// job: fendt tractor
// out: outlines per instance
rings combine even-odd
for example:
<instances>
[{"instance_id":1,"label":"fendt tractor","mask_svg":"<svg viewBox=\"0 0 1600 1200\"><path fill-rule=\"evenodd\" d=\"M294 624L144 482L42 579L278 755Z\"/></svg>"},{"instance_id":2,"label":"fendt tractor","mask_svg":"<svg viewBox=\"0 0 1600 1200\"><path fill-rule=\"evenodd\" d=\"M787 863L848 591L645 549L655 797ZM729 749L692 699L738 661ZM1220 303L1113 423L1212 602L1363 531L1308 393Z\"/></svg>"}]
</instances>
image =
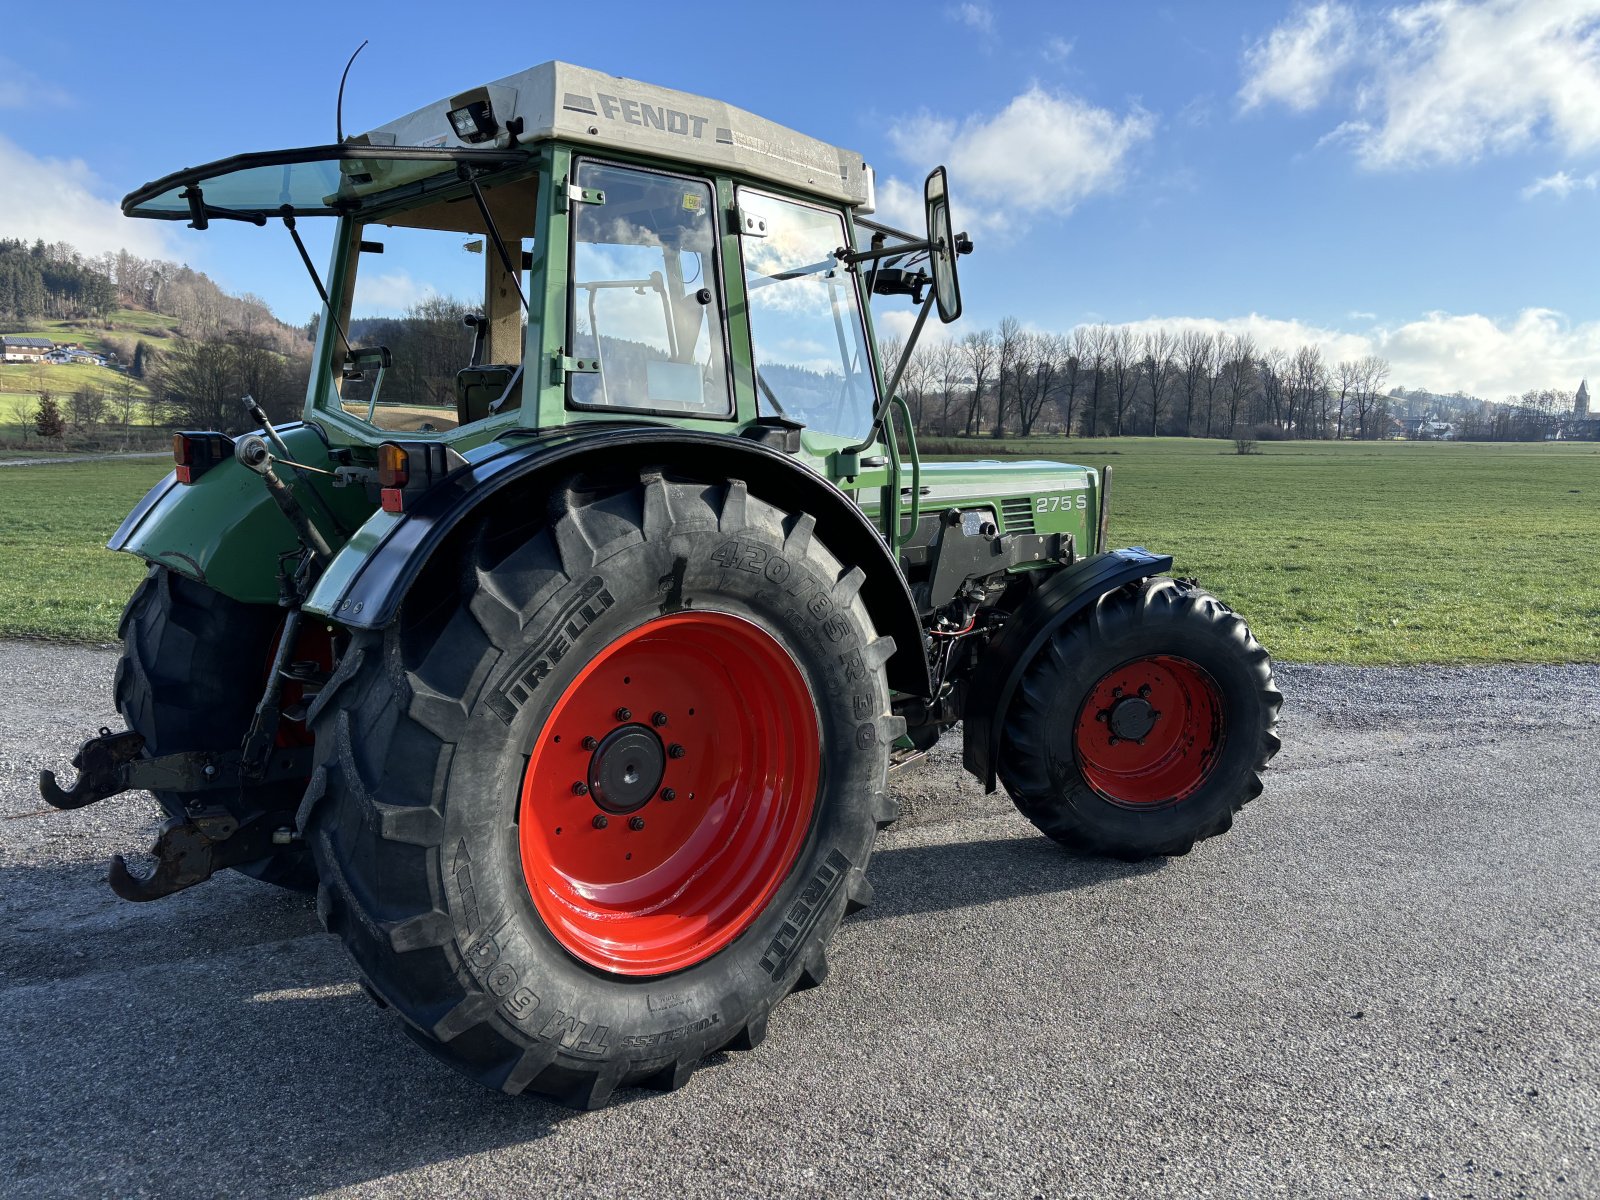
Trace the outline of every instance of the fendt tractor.
<instances>
[{"instance_id":1,"label":"fendt tractor","mask_svg":"<svg viewBox=\"0 0 1600 1200\"><path fill-rule=\"evenodd\" d=\"M959 317L958 259L973 247L953 223L944 168L926 177L925 228L910 233L873 220L874 175L860 157L720 102L551 62L325 146L242 155L167 175L123 200L129 217L282 227L322 301L302 421L278 424L244 396L236 436L199 430L174 435L175 469L134 508L108 544L150 564L122 619L114 699L129 728L85 742L70 789L43 773L42 793L61 809L144 788L167 812L147 869L112 860L109 885L129 901L166 896L228 868L316 895L320 918L347 946L366 991L437 1057L490 1086L596 1108L619 1087L678 1088L708 1053L756 1047L782 997L825 980L830 935L872 896L867 871L877 832L898 816L886 779L960 724L964 767L1065 847L1127 859L1179 854L1228 828L1279 744L1271 662L1242 619L1155 553L1108 543L1110 472L1052 462L923 462L899 383L929 316ZM873 334L872 303L902 304L915 325L894 355ZM324 282L297 225L328 218L334 247Z\"/></svg>"}]
</instances>

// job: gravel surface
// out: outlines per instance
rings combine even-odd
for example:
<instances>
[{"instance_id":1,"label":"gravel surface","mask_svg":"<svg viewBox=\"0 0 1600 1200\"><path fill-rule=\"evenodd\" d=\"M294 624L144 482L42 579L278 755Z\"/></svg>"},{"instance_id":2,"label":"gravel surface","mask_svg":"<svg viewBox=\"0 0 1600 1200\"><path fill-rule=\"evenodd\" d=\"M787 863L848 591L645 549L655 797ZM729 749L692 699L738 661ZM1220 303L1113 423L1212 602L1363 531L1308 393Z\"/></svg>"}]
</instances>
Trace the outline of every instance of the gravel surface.
<instances>
[{"instance_id":1,"label":"gravel surface","mask_svg":"<svg viewBox=\"0 0 1600 1200\"><path fill-rule=\"evenodd\" d=\"M0 641L0 1193L15 1195L642 1195L1169 1195L1592 1196L1600 1194L1600 668L1390 669L1282 668L1285 746L1262 797L1228 835L1172 862L1131 866L1069 856L960 772L956 740L898 778L907 818L884 834L870 872L879 900L840 929L827 986L786 1000L757 1052L717 1056L677 1094L629 1093L594 1115L487 1093L432 1062L358 992L339 945L321 932L309 902L231 874L148 907L117 902L102 882L110 853L145 845L157 811L146 797L125 797L70 814L44 813L33 784L39 766L64 766L82 735L115 720L107 698L115 656L103 650Z\"/></svg>"}]
</instances>

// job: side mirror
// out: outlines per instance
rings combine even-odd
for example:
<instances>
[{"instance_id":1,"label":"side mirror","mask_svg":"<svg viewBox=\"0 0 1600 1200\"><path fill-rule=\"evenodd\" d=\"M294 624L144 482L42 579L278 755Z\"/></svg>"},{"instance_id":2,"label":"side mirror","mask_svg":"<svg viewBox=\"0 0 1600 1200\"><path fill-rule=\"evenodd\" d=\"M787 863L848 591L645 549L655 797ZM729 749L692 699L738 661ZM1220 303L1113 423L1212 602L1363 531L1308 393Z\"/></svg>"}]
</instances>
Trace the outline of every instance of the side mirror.
<instances>
[{"instance_id":1,"label":"side mirror","mask_svg":"<svg viewBox=\"0 0 1600 1200\"><path fill-rule=\"evenodd\" d=\"M960 317L962 308L957 268L958 248L952 229L946 171L943 165L930 172L925 183L925 201L927 236L930 246L930 267L940 319L944 323L951 323Z\"/></svg>"}]
</instances>

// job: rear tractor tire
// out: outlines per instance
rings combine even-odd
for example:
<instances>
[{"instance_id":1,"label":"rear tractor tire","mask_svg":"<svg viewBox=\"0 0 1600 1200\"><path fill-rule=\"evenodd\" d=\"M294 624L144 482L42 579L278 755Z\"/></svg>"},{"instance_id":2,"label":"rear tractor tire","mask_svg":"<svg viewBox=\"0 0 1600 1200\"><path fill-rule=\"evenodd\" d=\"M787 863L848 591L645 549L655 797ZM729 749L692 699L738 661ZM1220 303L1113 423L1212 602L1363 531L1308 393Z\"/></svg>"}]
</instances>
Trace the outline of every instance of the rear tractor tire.
<instances>
[{"instance_id":1,"label":"rear tractor tire","mask_svg":"<svg viewBox=\"0 0 1600 1200\"><path fill-rule=\"evenodd\" d=\"M1152 856L1186 854L1194 843L1229 830L1235 811L1262 792L1260 773L1280 747L1276 729L1281 702L1268 655L1238 615L1210 594L1190 584L1159 576L1109 593L1050 638L1027 669L1006 718L998 776L1020 811L1048 836L1073 849L1135 861Z\"/></svg>"},{"instance_id":2,"label":"rear tractor tire","mask_svg":"<svg viewBox=\"0 0 1600 1200\"><path fill-rule=\"evenodd\" d=\"M117 707L130 729L144 736L146 757L200 750L231 751L240 749L262 694L284 614L277 607L242 603L162 567L153 567L126 605L118 630L124 646L113 685ZM263 881L304 893L317 885L309 855L302 843L234 869ZM268 783L247 789L242 798L248 808L292 814L300 802L306 781ZM205 793L154 792L169 817L184 818L188 802L215 799ZM280 728L281 739L304 735L301 728L286 721Z\"/></svg>"},{"instance_id":3,"label":"rear tractor tire","mask_svg":"<svg viewBox=\"0 0 1600 1200\"><path fill-rule=\"evenodd\" d=\"M843 566L813 531L813 519L757 500L741 481L688 482L651 474L570 481L551 496L548 523L529 529L512 513L486 523L459 563L427 574L388 630L360 635L311 711L318 765L300 817L322 879L318 906L377 996L424 1048L470 1077L508 1093L535 1092L576 1108L601 1107L617 1087L678 1088L707 1053L755 1047L778 1000L827 976L826 943L843 916L870 894L864 875L878 826L895 816L884 793L888 750L904 725L890 714L884 669L893 641L878 637L858 592L864 573Z\"/></svg>"}]
</instances>

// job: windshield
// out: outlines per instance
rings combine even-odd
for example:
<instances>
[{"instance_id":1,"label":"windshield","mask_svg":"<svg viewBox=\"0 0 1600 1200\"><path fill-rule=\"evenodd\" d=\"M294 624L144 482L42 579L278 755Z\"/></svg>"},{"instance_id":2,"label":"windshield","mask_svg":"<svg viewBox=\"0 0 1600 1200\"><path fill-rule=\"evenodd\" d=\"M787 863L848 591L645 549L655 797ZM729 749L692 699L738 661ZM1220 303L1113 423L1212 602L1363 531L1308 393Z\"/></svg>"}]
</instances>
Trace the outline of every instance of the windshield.
<instances>
[{"instance_id":1,"label":"windshield","mask_svg":"<svg viewBox=\"0 0 1600 1200\"><path fill-rule=\"evenodd\" d=\"M570 375L569 398L573 406L618 408L679 415L731 416L733 410L723 343L723 312L716 263L716 210L711 185L698 179L586 161L575 172L585 198L574 201L572 223L572 356L597 361L600 370Z\"/></svg>"},{"instance_id":2,"label":"windshield","mask_svg":"<svg viewBox=\"0 0 1600 1200\"><path fill-rule=\"evenodd\" d=\"M455 185L462 163L481 173L527 161L525 154L506 151L340 145L246 154L174 173L130 193L121 205L126 216L162 219L229 218L263 223L289 207L297 217L349 213Z\"/></svg>"},{"instance_id":3,"label":"windshield","mask_svg":"<svg viewBox=\"0 0 1600 1200\"><path fill-rule=\"evenodd\" d=\"M766 223L766 237L741 237L757 386L764 407L805 424L810 430L858 438L871 426L875 395L871 364L855 278L834 256L847 240L843 218L838 212L817 208L740 187L737 198L741 214L760 216Z\"/></svg>"},{"instance_id":4,"label":"windshield","mask_svg":"<svg viewBox=\"0 0 1600 1200\"><path fill-rule=\"evenodd\" d=\"M518 273L513 282L471 198L442 201L349 226L340 294L335 298L350 346L335 344L337 406L345 413L386 431L441 432L517 409L520 403L526 325L517 286L527 294L537 182L527 179L484 190L485 198Z\"/></svg>"}]
</instances>

